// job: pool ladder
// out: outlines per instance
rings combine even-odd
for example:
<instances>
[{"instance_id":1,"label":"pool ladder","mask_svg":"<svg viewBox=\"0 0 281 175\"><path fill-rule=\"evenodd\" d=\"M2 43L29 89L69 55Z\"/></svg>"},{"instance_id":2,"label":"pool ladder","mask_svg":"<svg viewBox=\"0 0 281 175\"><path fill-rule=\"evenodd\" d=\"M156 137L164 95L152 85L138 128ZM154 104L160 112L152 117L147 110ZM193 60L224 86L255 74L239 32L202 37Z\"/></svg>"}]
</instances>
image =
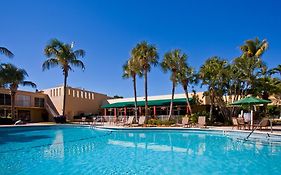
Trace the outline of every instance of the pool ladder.
<instances>
[{"instance_id":1,"label":"pool ladder","mask_svg":"<svg viewBox=\"0 0 281 175\"><path fill-rule=\"evenodd\" d=\"M255 132L257 128L261 125L262 121L257 125L257 126L253 128L251 132L250 132L246 138L243 139L246 140L254 133L254 130ZM270 121L271 129L271 134L272 132L272 122L273 121L269 120ZM267 132L267 137L271 137L270 136Z\"/></svg>"}]
</instances>

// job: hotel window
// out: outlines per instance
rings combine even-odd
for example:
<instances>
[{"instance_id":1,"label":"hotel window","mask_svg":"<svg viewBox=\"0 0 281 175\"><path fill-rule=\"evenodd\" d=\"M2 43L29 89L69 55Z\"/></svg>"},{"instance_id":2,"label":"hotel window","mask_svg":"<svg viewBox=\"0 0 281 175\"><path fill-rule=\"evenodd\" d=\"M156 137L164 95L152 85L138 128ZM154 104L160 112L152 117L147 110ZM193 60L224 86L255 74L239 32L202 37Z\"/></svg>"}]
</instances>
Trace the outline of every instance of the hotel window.
<instances>
[{"instance_id":1,"label":"hotel window","mask_svg":"<svg viewBox=\"0 0 281 175\"><path fill-rule=\"evenodd\" d=\"M31 97L26 95L17 95L16 98L16 105L19 106L30 107L31 105Z\"/></svg>"},{"instance_id":2,"label":"hotel window","mask_svg":"<svg viewBox=\"0 0 281 175\"><path fill-rule=\"evenodd\" d=\"M44 107L44 98L36 98L35 96L34 102L35 102L34 106L37 107Z\"/></svg>"},{"instance_id":3,"label":"hotel window","mask_svg":"<svg viewBox=\"0 0 281 175\"><path fill-rule=\"evenodd\" d=\"M76 95L78 96L75 97L79 98L79 91L76 91Z\"/></svg>"},{"instance_id":4,"label":"hotel window","mask_svg":"<svg viewBox=\"0 0 281 175\"><path fill-rule=\"evenodd\" d=\"M84 94L83 90L82 92L81 90L81 98L84 98L83 94L84 96Z\"/></svg>"},{"instance_id":5,"label":"hotel window","mask_svg":"<svg viewBox=\"0 0 281 175\"><path fill-rule=\"evenodd\" d=\"M84 98L88 99L88 93L86 91L84 94Z\"/></svg>"},{"instance_id":6,"label":"hotel window","mask_svg":"<svg viewBox=\"0 0 281 175\"><path fill-rule=\"evenodd\" d=\"M1 92L0 97L0 105L11 105L11 98L10 94L2 94Z\"/></svg>"}]
</instances>

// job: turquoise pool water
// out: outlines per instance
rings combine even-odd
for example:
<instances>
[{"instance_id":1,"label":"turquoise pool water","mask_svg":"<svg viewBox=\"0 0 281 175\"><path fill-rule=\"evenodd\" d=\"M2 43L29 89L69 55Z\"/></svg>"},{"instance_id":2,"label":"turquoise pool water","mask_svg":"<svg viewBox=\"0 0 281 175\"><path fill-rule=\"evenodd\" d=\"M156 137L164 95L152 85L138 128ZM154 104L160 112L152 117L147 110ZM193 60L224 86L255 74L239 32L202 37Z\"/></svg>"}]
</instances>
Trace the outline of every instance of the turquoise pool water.
<instances>
[{"instance_id":1,"label":"turquoise pool water","mask_svg":"<svg viewBox=\"0 0 281 175\"><path fill-rule=\"evenodd\" d=\"M153 130L119 131L97 130L84 127L62 126L52 126L50 127L36 127L0 128L0 174L7 175L48 175L59 174L69 175L73 174L78 175L95 174L99 175L106 174L213 174L280 174L281 170L281 148L280 144L265 144L261 142L251 141L245 142L234 139L237 135L233 136L224 136L222 132Z\"/></svg>"}]
</instances>

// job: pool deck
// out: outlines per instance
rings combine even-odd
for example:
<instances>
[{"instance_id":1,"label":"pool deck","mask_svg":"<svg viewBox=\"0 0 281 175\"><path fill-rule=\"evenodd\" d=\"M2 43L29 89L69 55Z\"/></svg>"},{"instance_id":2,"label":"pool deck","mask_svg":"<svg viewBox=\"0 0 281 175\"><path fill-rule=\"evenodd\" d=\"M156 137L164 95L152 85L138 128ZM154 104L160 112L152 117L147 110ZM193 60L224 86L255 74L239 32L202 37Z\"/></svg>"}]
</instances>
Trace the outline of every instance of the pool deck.
<instances>
[{"instance_id":1,"label":"pool deck","mask_svg":"<svg viewBox=\"0 0 281 175\"><path fill-rule=\"evenodd\" d=\"M252 131L250 130L239 130L236 128L231 127L233 126L208 126L205 128L199 128L193 127L189 128L183 127L128 127L113 125L108 123L104 123L103 125L94 126L97 128L102 129L122 130L136 130L143 129L141 130L150 129L160 129L179 130L204 130L216 130L221 131L242 132L249 133ZM22 125L0 125L0 129L2 127L22 127L41 126L47 126L60 125L62 124L57 124L53 122L43 122L41 123L30 123ZM265 134L267 133L281 136L281 126L273 126L273 129L272 134L269 126L268 129L258 130L255 131L255 133L261 133ZM75 124L63 124L66 125L72 125L91 126L89 125L84 125L77 123L73 123Z\"/></svg>"}]
</instances>

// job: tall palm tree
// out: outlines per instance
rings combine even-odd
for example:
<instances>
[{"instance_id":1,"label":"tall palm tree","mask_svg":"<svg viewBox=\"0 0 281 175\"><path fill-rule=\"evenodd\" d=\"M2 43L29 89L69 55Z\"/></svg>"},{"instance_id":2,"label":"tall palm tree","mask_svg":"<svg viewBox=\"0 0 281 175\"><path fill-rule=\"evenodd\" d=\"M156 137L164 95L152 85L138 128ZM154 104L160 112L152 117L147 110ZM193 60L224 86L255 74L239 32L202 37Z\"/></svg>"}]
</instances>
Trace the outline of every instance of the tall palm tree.
<instances>
[{"instance_id":1,"label":"tall palm tree","mask_svg":"<svg viewBox=\"0 0 281 175\"><path fill-rule=\"evenodd\" d=\"M142 76L141 68L138 60L131 58L127 61L127 63L123 65L123 73L122 77L128 79L128 78L132 78L133 82L134 96L134 101L135 99L134 106L134 110L136 120L137 118L137 96L136 83L136 79L137 75Z\"/></svg>"},{"instance_id":2,"label":"tall palm tree","mask_svg":"<svg viewBox=\"0 0 281 175\"><path fill-rule=\"evenodd\" d=\"M15 96L17 92L19 85L26 86L30 86L34 88L36 88L36 84L30 81L25 81L25 78L29 76L28 75L27 72L23 69L18 68L15 66L11 64L1 64L0 69L0 78L2 83L3 81L4 86L8 87L10 89L11 99L11 114L14 119L15 117Z\"/></svg>"},{"instance_id":3,"label":"tall palm tree","mask_svg":"<svg viewBox=\"0 0 281 175\"><path fill-rule=\"evenodd\" d=\"M268 48L268 43L265 39L261 41L257 38L253 39L255 40L246 40L244 46L243 44L240 48L242 51L243 52L242 57L251 58L255 57L256 58L260 59L261 57Z\"/></svg>"},{"instance_id":4,"label":"tall palm tree","mask_svg":"<svg viewBox=\"0 0 281 175\"><path fill-rule=\"evenodd\" d=\"M170 79L172 82L172 94L171 98L169 114L169 119L172 115L173 111L173 104L175 89L178 82L178 75L180 70L182 66L186 68L187 67L186 62L186 54L182 54L180 50L178 49L176 49L166 53L162 62L161 63L161 67L165 74L168 70L169 71L171 72L171 76Z\"/></svg>"},{"instance_id":5,"label":"tall palm tree","mask_svg":"<svg viewBox=\"0 0 281 175\"><path fill-rule=\"evenodd\" d=\"M225 70L228 64L227 61L223 60L220 58L216 56L215 56L206 60L203 66L201 66L199 73L199 75L202 81L202 85L207 85L208 89L207 93L210 98L210 105L211 103L209 117L211 121L213 120L212 115L215 102L216 95L221 91L221 84L225 83L224 82L225 74Z\"/></svg>"},{"instance_id":6,"label":"tall palm tree","mask_svg":"<svg viewBox=\"0 0 281 175\"><path fill-rule=\"evenodd\" d=\"M69 74L69 71L72 70L72 66L81 68L83 71L85 68L84 63L80 60L77 58L82 57L82 59L85 55L85 51L81 49L75 50L73 50L73 44L70 44L64 43L56 39L54 39L50 41L50 42L45 48L44 50L45 54L48 59L42 64L43 71L49 69L53 67L60 66L62 70L64 77L64 86L63 103L63 107L62 112L63 116L65 116L65 112L66 94L67 79Z\"/></svg>"},{"instance_id":7,"label":"tall palm tree","mask_svg":"<svg viewBox=\"0 0 281 175\"><path fill-rule=\"evenodd\" d=\"M144 80L145 98L145 116L148 116L148 100L147 95L148 97L147 88L147 81L148 73L151 69L151 66L156 66L158 63L158 57L157 48L154 46L150 44L149 44L145 41L138 43L135 48L133 48L132 52L132 56L140 62L141 68L144 75Z\"/></svg>"},{"instance_id":8,"label":"tall palm tree","mask_svg":"<svg viewBox=\"0 0 281 175\"><path fill-rule=\"evenodd\" d=\"M192 111L189 100L188 87L191 84L196 84L198 83L198 79L196 73L195 75L194 70L193 68L188 66L187 63L183 63L181 66L181 67L178 74L178 81L182 86L185 93L187 106L188 112L191 116L192 112Z\"/></svg>"},{"instance_id":9,"label":"tall palm tree","mask_svg":"<svg viewBox=\"0 0 281 175\"><path fill-rule=\"evenodd\" d=\"M0 53L5 55L6 56L10 58L14 56L14 55L11 51L4 47L0 47Z\"/></svg>"},{"instance_id":10,"label":"tall palm tree","mask_svg":"<svg viewBox=\"0 0 281 175\"><path fill-rule=\"evenodd\" d=\"M241 78L245 80L245 90L244 94L247 95L249 92L249 90L252 91L255 89L255 86L257 74L260 70L265 65L261 58L261 57L268 48L268 43L265 39L261 41L257 38L253 40L249 40L245 41L245 44L240 47L242 53L241 57L235 59L234 62L238 67L238 71L240 72ZM239 66L239 61L240 63L240 69Z\"/></svg>"}]
</instances>

